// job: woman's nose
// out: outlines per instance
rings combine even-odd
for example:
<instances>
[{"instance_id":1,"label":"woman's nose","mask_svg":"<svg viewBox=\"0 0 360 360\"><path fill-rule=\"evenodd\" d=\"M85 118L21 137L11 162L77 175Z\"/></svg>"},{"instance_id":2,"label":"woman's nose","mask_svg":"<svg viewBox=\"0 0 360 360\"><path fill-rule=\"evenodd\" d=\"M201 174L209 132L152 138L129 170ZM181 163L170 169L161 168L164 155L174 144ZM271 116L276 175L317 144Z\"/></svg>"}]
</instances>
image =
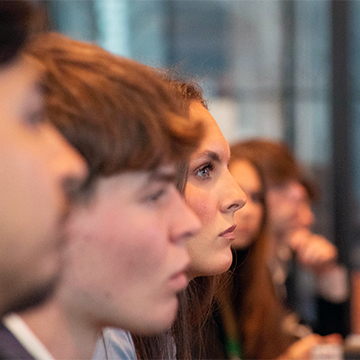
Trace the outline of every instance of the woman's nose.
<instances>
[{"instance_id":1,"label":"woman's nose","mask_svg":"<svg viewBox=\"0 0 360 360\"><path fill-rule=\"evenodd\" d=\"M242 208L246 203L246 196L244 192L241 188L236 182L230 173L228 171L227 176L227 180L225 185L224 194L223 200L221 206L221 211L226 213L230 212L234 212Z\"/></svg>"}]
</instances>

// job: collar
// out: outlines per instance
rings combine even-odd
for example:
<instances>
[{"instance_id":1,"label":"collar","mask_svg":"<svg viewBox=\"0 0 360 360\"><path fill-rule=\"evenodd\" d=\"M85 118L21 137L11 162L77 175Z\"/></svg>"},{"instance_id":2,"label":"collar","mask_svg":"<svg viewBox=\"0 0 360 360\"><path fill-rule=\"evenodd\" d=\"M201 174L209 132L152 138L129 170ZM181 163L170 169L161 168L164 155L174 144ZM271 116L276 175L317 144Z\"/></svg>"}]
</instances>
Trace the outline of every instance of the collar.
<instances>
[{"instance_id":1,"label":"collar","mask_svg":"<svg viewBox=\"0 0 360 360\"><path fill-rule=\"evenodd\" d=\"M15 314L11 314L4 317L3 320L4 325L6 326L26 350L37 360L55 360L55 359L41 342L38 338L33 332L21 318L21 317Z\"/></svg>"}]
</instances>

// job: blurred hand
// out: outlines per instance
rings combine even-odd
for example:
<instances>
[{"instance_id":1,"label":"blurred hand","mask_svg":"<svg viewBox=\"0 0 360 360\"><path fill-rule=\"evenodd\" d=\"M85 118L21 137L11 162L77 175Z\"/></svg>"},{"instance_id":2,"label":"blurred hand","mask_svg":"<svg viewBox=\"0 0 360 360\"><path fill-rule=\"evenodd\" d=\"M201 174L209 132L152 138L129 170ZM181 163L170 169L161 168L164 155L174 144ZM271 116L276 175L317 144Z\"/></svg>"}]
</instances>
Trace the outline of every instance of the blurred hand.
<instances>
[{"instance_id":1,"label":"blurred hand","mask_svg":"<svg viewBox=\"0 0 360 360\"><path fill-rule=\"evenodd\" d=\"M320 273L329 270L336 265L338 254L337 248L323 236L313 233L307 229L301 229L292 233L288 238L288 242L291 249L295 252L297 261L306 268L316 273Z\"/></svg>"},{"instance_id":2,"label":"blurred hand","mask_svg":"<svg viewBox=\"0 0 360 360\"><path fill-rule=\"evenodd\" d=\"M342 339L341 335L337 334L333 334L323 337L317 334L311 334L304 338L297 341L290 346L285 353L280 356L278 360L311 360L311 351L314 346L322 344L342 344Z\"/></svg>"}]
</instances>

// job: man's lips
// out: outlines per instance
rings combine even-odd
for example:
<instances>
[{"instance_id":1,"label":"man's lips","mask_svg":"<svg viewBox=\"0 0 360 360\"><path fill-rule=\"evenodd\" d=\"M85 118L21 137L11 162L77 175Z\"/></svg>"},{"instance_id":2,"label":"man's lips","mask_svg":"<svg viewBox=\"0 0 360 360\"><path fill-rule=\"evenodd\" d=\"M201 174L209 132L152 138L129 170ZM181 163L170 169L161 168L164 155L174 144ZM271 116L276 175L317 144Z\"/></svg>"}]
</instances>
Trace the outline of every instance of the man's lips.
<instances>
[{"instance_id":1,"label":"man's lips","mask_svg":"<svg viewBox=\"0 0 360 360\"><path fill-rule=\"evenodd\" d=\"M187 274L188 268L186 268L180 271L171 276L170 281L171 284L175 291L180 291L187 287L188 283L188 278Z\"/></svg>"}]
</instances>

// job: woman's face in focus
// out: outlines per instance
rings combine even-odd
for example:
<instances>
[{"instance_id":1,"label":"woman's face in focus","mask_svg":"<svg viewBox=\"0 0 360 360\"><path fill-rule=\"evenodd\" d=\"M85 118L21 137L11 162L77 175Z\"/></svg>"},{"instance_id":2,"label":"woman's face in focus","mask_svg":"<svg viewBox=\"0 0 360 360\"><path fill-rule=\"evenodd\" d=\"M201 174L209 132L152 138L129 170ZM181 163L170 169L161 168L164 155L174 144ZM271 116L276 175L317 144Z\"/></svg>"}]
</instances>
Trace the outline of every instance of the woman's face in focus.
<instances>
[{"instance_id":1,"label":"woman's face in focus","mask_svg":"<svg viewBox=\"0 0 360 360\"><path fill-rule=\"evenodd\" d=\"M190 106L190 118L197 121L201 120L205 127L205 136L198 150L192 155L190 159L188 180L185 191L186 202L199 218L202 226L199 234L188 241L188 249L190 254L191 262L189 277L206 276L218 274L226 271L232 263L231 245L235 236L234 213L245 205L246 199L245 195L231 175L228 169L228 163L230 155L229 146L212 116L200 103L193 101Z\"/></svg>"},{"instance_id":2,"label":"woman's face in focus","mask_svg":"<svg viewBox=\"0 0 360 360\"><path fill-rule=\"evenodd\" d=\"M246 195L247 199L246 205L239 211L235 215L235 223L237 226L235 232L235 239L232 245L235 248L240 249L248 247L258 234L259 233L264 213L264 195L261 180L256 169L252 164L245 160L237 160L230 164L230 171L235 180L244 191Z\"/></svg>"}]
</instances>

